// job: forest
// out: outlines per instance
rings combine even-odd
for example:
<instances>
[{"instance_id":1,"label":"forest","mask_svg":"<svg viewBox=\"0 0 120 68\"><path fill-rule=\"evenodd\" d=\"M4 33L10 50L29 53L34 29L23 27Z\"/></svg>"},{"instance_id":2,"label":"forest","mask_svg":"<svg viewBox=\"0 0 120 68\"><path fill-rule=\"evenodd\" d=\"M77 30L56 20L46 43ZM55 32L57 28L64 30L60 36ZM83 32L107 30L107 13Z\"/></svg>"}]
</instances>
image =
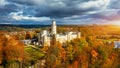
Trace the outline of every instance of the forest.
<instances>
[{"instance_id":1,"label":"forest","mask_svg":"<svg viewBox=\"0 0 120 68\"><path fill-rule=\"evenodd\" d=\"M35 46L37 45L29 46L24 44L20 41L18 40L25 39L30 39L37 38L37 34L42 30L46 29L49 30L50 28L48 27L32 29L32 32L31 29L20 28L14 27L15 28L9 27L12 30L0 30L0 68L30 68L28 67L35 68L120 68L120 49L118 48L114 48L114 41L119 41L120 39L120 28L119 26L111 25L78 25L70 26L65 25L67 26L58 26L57 29L58 33L64 33L68 31L80 31L82 35L81 38L77 38L68 42L65 43L66 46L62 46L62 44L56 41L55 37L53 37L51 42L50 45L52 46ZM11 32L14 32L17 31L17 33L11 35ZM27 33L24 33L25 32Z\"/></svg>"}]
</instances>

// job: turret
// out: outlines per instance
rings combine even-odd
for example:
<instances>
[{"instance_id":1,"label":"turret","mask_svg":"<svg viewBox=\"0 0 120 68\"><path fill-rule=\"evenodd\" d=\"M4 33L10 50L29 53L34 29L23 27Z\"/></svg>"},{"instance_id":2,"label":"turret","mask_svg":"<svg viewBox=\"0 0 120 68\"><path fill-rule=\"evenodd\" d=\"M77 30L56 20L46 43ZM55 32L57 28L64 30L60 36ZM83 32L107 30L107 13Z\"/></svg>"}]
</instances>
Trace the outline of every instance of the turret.
<instances>
[{"instance_id":1,"label":"turret","mask_svg":"<svg viewBox=\"0 0 120 68\"><path fill-rule=\"evenodd\" d=\"M56 35L57 33L56 29L57 25L56 27L56 21L54 21L52 22L51 31L51 35Z\"/></svg>"}]
</instances>

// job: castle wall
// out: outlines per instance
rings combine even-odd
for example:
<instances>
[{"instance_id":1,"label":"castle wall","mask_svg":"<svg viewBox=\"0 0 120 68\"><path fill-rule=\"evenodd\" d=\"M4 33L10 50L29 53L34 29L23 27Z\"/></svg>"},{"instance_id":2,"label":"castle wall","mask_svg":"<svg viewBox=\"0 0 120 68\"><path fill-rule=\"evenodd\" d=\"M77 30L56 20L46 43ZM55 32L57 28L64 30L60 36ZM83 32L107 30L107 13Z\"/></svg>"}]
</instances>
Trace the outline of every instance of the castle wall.
<instances>
[{"instance_id":1,"label":"castle wall","mask_svg":"<svg viewBox=\"0 0 120 68\"><path fill-rule=\"evenodd\" d=\"M38 40L39 44L39 45L43 45L50 46L50 42L52 37L54 36L52 35L56 35L56 40L60 42L62 44L68 41L70 41L76 38L80 38L81 36L81 32L72 32L72 31L65 34L60 34L62 33L58 34L57 35L56 26L57 28L56 23L54 20L52 23L51 30L50 34L47 30L45 30L40 33L38 39L39 37L39 42Z\"/></svg>"}]
</instances>

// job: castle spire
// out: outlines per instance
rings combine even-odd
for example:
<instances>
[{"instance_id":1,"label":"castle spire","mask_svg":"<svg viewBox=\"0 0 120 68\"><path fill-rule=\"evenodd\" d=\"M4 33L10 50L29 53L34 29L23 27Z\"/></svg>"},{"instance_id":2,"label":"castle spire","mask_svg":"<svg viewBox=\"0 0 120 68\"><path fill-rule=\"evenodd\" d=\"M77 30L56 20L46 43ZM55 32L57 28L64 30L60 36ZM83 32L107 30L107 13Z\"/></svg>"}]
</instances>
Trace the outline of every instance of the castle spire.
<instances>
[{"instance_id":1,"label":"castle spire","mask_svg":"<svg viewBox=\"0 0 120 68\"><path fill-rule=\"evenodd\" d=\"M51 31L51 35L56 35L57 33L56 29L57 25L56 27L56 21L54 19L52 22Z\"/></svg>"}]
</instances>

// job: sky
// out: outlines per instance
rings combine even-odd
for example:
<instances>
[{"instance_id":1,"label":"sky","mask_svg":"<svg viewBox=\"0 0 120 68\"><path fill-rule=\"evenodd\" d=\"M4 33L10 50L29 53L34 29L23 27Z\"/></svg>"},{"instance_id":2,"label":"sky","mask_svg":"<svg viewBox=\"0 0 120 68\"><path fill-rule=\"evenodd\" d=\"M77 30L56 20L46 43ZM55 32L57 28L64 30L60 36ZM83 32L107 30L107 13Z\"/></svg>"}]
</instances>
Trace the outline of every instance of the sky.
<instances>
[{"instance_id":1,"label":"sky","mask_svg":"<svg viewBox=\"0 0 120 68\"><path fill-rule=\"evenodd\" d=\"M0 0L0 24L42 24L51 24L51 22L52 20L56 20L57 24L115 24L120 25L120 0Z\"/></svg>"}]
</instances>

